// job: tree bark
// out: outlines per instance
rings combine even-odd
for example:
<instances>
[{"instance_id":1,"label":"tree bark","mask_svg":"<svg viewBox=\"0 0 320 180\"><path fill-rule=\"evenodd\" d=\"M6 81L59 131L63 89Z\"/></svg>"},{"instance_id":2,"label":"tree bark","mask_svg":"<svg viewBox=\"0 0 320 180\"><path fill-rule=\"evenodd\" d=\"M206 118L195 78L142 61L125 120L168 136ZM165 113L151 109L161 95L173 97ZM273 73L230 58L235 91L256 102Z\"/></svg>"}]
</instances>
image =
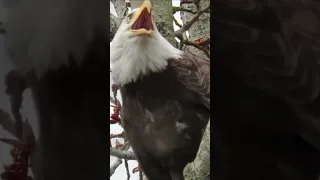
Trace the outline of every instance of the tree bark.
<instances>
[{"instance_id":1,"label":"tree bark","mask_svg":"<svg viewBox=\"0 0 320 180\"><path fill-rule=\"evenodd\" d=\"M128 10L128 9L125 3L125 0L111 0L111 1L113 4L116 11L118 17L120 21L122 21L126 15Z\"/></svg>"},{"instance_id":2,"label":"tree bark","mask_svg":"<svg viewBox=\"0 0 320 180\"><path fill-rule=\"evenodd\" d=\"M195 162L190 163L185 167L184 172L185 180L204 180L210 173L210 119L205 131L197 156L194 161ZM188 31L189 35L189 41L193 41L200 38L210 37L210 13L203 13L199 18L191 27ZM201 0L197 6L193 3L181 5L185 8L193 10L191 11L196 11L204 8L210 4L210 0ZM200 50L194 47L190 46L184 46L184 50L203 58L207 59L207 56ZM183 11L180 11L183 24L191 20L194 14Z\"/></svg>"},{"instance_id":3,"label":"tree bark","mask_svg":"<svg viewBox=\"0 0 320 180\"><path fill-rule=\"evenodd\" d=\"M121 22L119 18L111 14L110 15L110 42L111 42L115 34L116 33Z\"/></svg>"},{"instance_id":4,"label":"tree bark","mask_svg":"<svg viewBox=\"0 0 320 180\"><path fill-rule=\"evenodd\" d=\"M209 175L210 177L210 119L209 122L207 126L204 134L196 157L194 161L186 166L184 170L184 174L185 180L205 180Z\"/></svg>"},{"instance_id":5,"label":"tree bark","mask_svg":"<svg viewBox=\"0 0 320 180\"><path fill-rule=\"evenodd\" d=\"M199 18L190 28L188 31L189 35L189 40L192 41L197 40L195 39L201 38L210 37L210 13L203 13ZM210 0L200 0L199 2L199 6L197 7L194 3L190 3L184 4L182 6L187 9L191 9L192 11L196 11L204 8L210 4ZM196 48L191 46L185 46L184 50L196 55L207 59L207 57L203 52ZM183 11L179 12L181 13L182 22L185 23L191 20L194 15L194 14Z\"/></svg>"}]
</instances>

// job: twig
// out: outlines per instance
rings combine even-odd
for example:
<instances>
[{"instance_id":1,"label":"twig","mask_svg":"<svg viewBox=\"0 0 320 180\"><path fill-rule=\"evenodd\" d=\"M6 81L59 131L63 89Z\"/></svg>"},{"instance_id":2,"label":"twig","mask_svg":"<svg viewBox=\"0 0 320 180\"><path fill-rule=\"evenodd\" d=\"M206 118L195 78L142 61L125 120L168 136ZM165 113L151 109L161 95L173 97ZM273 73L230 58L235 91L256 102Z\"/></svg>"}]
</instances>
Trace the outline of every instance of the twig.
<instances>
[{"instance_id":1,"label":"twig","mask_svg":"<svg viewBox=\"0 0 320 180\"><path fill-rule=\"evenodd\" d=\"M173 14L175 14L177 12L181 11L188 12L193 14L197 14L195 13L197 12L190 9L185 8L181 6L173 6Z\"/></svg>"},{"instance_id":2,"label":"twig","mask_svg":"<svg viewBox=\"0 0 320 180\"><path fill-rule=\"evenodd\" d=\"M16 137L15 128L14 121L9 114L9 113L6 112L0 109L0 125L11 134Z\"/></svg>"},{"instance_id":3,"label":"twig","mask_svg":"<svg viewBox=\"0 0 320 180\"><path fill-rule=\"evenodd\" d=\"M210 4L205 8L203 9L198 11L194 17L188 22L183 25L179 30L175 31L175 36L179 38L180 37L182 37L182 34L188 30L189 30L192 25L198 20L200 16L208 10L210 9Z\"/></svg>"},{"instance_id":4,"label":"twig","mask_svg":"<svg viewBox=\"0 0 320 180\"><path fill-rule=\"evenodd\" d=\"M112 107L115 107L116 102L115 104L115 100L111 95L110 98L110 102L113 104L115 105L109 105Z\"/></svg>"},{"instance_id":5,"label":"twig","mask_svg":"<svg viewBox=\"0 0 320 180\"><path fill-rule=\"evenodd\" d=\"M125 133L123 131L122 133L116 134L110 134L110 139L115 138L124 138L125 137Z\"/></svg>"},{"instance_id":6,"label":"twig","mask_svg":"<svg viewBox=\"0 0 320 180\"><path fill-rule=\"evenodd\" d=\"M173 20L176 25L180 28L182 27L182 24L179 23L175 17L173 17Z\"/></svg>"},{"instance_id":7,"label":"twig","mask_svg":"<svg viewBox=\"0 0 320 180\"><path fill-rule=\"evenodd\" d=\"M122 164L122 160L121 158L117 158L113 165L110 167L110 177L114 174L115 170ZM120 149L126 151L130 148L130 146L127 142L124 147ZM111 156L111 153L110 154Z\"/></svg>"},{"instance_id":8,"label":"twig","mask_svg":"<svg viewBox=\"0 0 320 180\"><path fill-rule=\"evenodd\" d=\"M116 106L117 105L118 105L119 102L117 98L117 93L119 88L118 87L116 84L112 84L112 88L111 86L113 93L113 98Z\"/></svg>"},{"instance_id":9,"label":"twig","mask_svg":"<svg viewBox=\"0 0 320 180\"><path fill-rule=\"evenodd\" d=\"M112 156L123 159L132 160L137 160L134 154L132 154L134 153L126 150L121 150L113 148L110 148L110 156Z\"/></svg>"},{"instance_id":10,"label":"twig","mask_svg":"<svg viewBox=\"0 0 320 180\"><path fill-rule=\"evenodd\" d=\"M197 10L200 10L200 0L194 0L194 4L195 4Z\"/></svg>"},{"instance_id":11,"label":"twig","mask_svg":"<svg viewBox=\"0 0 320 180\"><path fill-rule=\"evenodd\" d=\"M127 174L127 180L131 179L130 178L130 174L129 169L128 160L125 159L124 162L125 160L125 166Z\"/></svg>"},{"instance_id":12,"label":"twig","mask_svg":"<svg viewBox=\"0 0 320 180\"><path fill-rule=\"evenodd\" d=\"M189 4L194 3L194 0L181 0L180 3L180 5L185 4Z\"/></svg>"}]
</instances>

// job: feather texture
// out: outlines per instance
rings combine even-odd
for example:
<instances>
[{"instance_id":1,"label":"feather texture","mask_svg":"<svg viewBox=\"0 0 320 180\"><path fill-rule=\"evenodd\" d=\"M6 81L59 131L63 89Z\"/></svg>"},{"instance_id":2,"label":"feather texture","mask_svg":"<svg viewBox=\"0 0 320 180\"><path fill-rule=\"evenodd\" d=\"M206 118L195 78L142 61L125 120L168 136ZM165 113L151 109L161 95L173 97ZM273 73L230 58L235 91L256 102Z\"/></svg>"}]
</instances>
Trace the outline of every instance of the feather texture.
<instances>
[{"instance_id":1,"label":"feather texture","mask_svg":"<svg viewBox=\"0 0 320 180\"><path fill-rule=\"evenodd\" d=\"M202 97L210 97L210 89L203 89L210 80L209 77L201 73L197 67L193 69L185 66L178 60L169 59L168 66L164 71L152 73L143 77L136 82L127 84L121 87L121 92L123 100L122 113L121 111L122 124L134 151L145 173L149 179L156 180L158 179L179 180L183 179L182 174L183 169L187 163L193 161L196 155L202 136L210 115L209 109L204 102ZM184 72L192 73L191 77ZM201 76L196 75L199 72ZM182 75L186 77L181 79ZM170 65L175 62L174 66ZM177 173L180 176L176 177Z\"/></svg>"},{"instance_id":2,"label":"feather texture","mask_svg":"<svg viewBox=\"0 0 320 180\"><path fill-rule=\"evenodd\" d=\"M208 109L209 107L210 109L210 63L209 61L198 58L198 57L188 53L183 53L181 58L177 59L170 59L169 63L171 67L174 71L179 82L181 83L187 88L195 92L199 93L202 97Z\"/></svg>"}]
</instances>

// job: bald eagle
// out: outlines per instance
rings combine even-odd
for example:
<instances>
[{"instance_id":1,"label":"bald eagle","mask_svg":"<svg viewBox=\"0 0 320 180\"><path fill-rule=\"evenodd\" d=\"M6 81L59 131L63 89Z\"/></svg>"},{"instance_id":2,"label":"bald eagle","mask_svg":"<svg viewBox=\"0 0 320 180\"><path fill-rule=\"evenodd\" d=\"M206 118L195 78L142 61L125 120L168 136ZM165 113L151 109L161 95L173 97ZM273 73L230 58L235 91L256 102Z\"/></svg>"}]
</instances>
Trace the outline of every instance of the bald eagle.
<instances>
[{"instance_id":1,"label":"bald eagle","mask_svg":"<svg viewBox=\"0 0 320 180\"><path fill-rule=\"evenodd\" d=\"M3 23L5 44L15 69L25 77L28 82L32 82L30 86L36 107L37 119L39 123L39 147L37 147L37 163L32 165L37 172L33 172L36 180L68 180L75 179L79 180L98 179L109 179L108 165L109 159L109 124L108 119L109 115L109 84L104 82L109 78L110 68L108 48L110 44L109 33L109 2L104 0L29 0L27 1L15 1L15 3L8 3L7 20Z\"/></svg>"},{"instance_id":2,"label":"bald eagle","mask_svg":"<svg viewBox=\"0 0 320 180\"><path fill-rule=\"evenodd\" d=\"M211 57L213 65L212 75L213 79L212 84L215 88L214 101L212 128L212 146L211 150L214 160L212 164L212 179L223 180L243 179L250 180L264 179L271 180L318 180L320 173L320 63L320 2L315 0L304 1L300 0L289 1L283 0L274 1L270 0L241 0L235 1L217 0L213 2L211 13L212 25L211 48L215 50Z\"/></svg>"},{"instance_id":3,"label":"bald eagle","mask_svg":"<svg viewBox=\"0 0 320 180\"><path fill-rule=\"evenodd\" d=\"M121 116L122 122L126 135L143 170L149 180L183 180L183 170L186 164L194 160L204 131L210 115L210 62L177 49L170 44L159 32L152 17L152 8L149 0L145 0L140 8L134 10L126 16L114 37L110 45L110 56L113 80L119 85L122 98L122 109Z\"/></svg>"}]
</instances>

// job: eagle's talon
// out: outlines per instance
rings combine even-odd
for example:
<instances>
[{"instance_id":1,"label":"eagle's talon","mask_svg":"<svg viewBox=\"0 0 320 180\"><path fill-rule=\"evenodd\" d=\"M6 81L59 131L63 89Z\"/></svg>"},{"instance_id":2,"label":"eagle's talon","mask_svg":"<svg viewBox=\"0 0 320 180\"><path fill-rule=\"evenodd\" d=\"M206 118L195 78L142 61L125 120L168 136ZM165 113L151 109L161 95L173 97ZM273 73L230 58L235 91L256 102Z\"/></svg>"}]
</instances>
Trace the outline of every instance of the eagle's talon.
<instances>
[{"instance_id":1,"label":"eagle's talon","mask_svg":"<svg viewBox=\"0 0 320 180\"><path fill-rule=\"evenodd\" d=\"M132 172L132 173L141 172L142 172L142 170L140 164L138 164L138 166L133 169Z\"/></svg>"}]
</instances>

